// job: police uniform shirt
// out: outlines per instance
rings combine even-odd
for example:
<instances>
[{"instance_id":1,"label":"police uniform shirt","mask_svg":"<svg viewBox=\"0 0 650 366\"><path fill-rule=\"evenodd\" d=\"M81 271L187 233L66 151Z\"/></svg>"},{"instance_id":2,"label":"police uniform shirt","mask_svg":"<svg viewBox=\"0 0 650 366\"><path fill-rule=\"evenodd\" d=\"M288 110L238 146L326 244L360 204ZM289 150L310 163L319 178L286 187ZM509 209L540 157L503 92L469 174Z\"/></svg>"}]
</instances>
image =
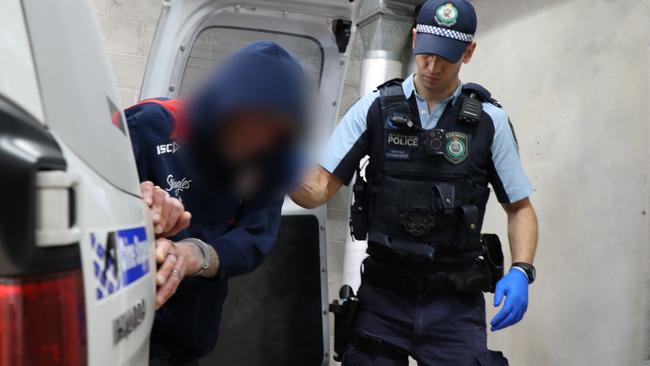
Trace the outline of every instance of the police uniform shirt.
<instances>
[{"instance_id":1,"label":"police uniform shirt","mask_svg":"<svg viewBox=\"0 0 650 366\"><path fill-rule=\"evenodd\" d=\"M379 118L381 114L379 103L379 91L374 92L361 98L348 110L328 141L320 162L322 167L342 180L345 184L349 184L361 159L370 153L371 142L368 134L367 121L372 118ZM489 115L494 125L494 135L490 150L493 167L489 179L499 201L504 204L516 202L528 197L532 192L532 187L524 171L518 152L518 146L507 115L503 110L490 103L483 103L483 110ZM403 82L402 87L406 97L413 106L413 97L416 103L421 124L423 129L435 129L438 122L449 102L454 103L457 97L461 94L462 83L449 98L441 101L430 112L425 99L418 95L414 83L414 73Z\"/></svg>"}]
</instances>

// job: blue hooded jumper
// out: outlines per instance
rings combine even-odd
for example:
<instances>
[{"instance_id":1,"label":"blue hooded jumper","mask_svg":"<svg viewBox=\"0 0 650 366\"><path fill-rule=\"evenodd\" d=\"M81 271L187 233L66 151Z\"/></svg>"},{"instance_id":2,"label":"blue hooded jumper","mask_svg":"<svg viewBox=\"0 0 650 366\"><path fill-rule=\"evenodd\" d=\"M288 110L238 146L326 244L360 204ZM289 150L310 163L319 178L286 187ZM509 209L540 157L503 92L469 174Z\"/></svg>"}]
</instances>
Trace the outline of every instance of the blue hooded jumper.
<instances>
[{"instance_id":1,"label":"blue hooded jumper","mask_svg":"<svg viewBox=\"0 0 650 366\"><path fill-rule=\"evenodd\" d=\"M188 101L159 98L146 100L125 110L141 182L150 180L184 203L186 209L192 213L192 221L189 227L173 239L177 241L189 237L199 238L213 246L219 255L220 265L218 276L211 279L196 277L185 278L174 295L156 314L152 337L154 341L164 346L177 358L183 360L196 359L209 353L216 343L223 303L226 297L228 278L248 273L257 268L273 246L278 233L283 199L297 180L296 147L290 143L264 156L263 191L254 198L244 199L238 197L232 185L232 170L217 158L215 145L220 123L224 122L229 115L240 110L260 110L280 113L296 123L304 123L306 110L306 84L301 65L285 50L273 42L255 42L240 50L221 66Z\"/></svg>"}]
</instances>

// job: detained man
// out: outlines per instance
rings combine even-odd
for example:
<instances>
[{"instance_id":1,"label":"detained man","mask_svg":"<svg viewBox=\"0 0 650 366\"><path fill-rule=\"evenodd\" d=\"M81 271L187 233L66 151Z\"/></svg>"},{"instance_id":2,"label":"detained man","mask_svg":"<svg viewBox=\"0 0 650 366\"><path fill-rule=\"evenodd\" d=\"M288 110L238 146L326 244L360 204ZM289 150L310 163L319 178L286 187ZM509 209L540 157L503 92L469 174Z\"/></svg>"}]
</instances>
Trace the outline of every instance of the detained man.
<instances>
[{"instance_id":1,"label":"detained man","mask_svg":"<svg viewBox=\"0 0 650 366\"><path fill-rule=\"evenodd\" d=\"M231 57L187 100L149 99L125 110L145 198L155 209L156 232L161 238L156 241L157 279L156 317L152 334L151 365L196 365L199 358L209 353L216 344L222 308L226 295L229 278L251 272L259 266L274 244L278 233L284 195L293 188L297 175L297 143L306 115L306 83L303 71L297 60L277 44L270 42L256 42L245 47Z\"/></svg>"}]
</instances>

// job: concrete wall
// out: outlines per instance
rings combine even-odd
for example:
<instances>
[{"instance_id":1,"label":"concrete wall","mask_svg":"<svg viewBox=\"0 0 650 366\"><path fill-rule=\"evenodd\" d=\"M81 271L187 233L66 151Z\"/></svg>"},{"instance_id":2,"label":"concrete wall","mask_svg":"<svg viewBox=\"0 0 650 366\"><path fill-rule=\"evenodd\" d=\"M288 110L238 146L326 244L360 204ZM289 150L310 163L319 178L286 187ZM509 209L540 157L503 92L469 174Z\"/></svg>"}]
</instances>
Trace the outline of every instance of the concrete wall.
<instances>
[{"instance_id":1,"label":"concrete wall","mask_svg":"<svg viewBox=\"0 0 650 366\"><path fill-rule=\"evenodd\" d=\"M539 280L532 288L528 313L522 324L491 336L492 346L505 350L514 365L639 365L648 349L643 330L647 314L644 310L644 297L648 292L648 283L645 278L647 257L648 85L648 1L574 0L560 1L538 0L476 0L475 5L479 14L478 48L473 62L463 70L463 80L480 82L489 87L511 116L520 142L522 159L536 190L532 199L539 216L541 235L537 261ZM505 236L505 216L492 200L485 229Z\"/></svg>"},{"instance_id":2,"label":"concrete wall","mask_svg":"<svg viewBox=\"0 0 650 366\"><path fill-rule=\"evenodd\" d=\"M478 48L473 62L463 68L462 80L479 82L490 88L512 117L520 142L522 159L536 190L532 198L539 215L541 235L537 262L540 277L532 288L528 313L521 325L490 335L491 348L504 350L513 365L640 365L648 353L647 321L648 309L647 252L648 89L648 2L639 0L614 1L610 0L475 0L479 21ZM493 198L484 229L506 238L506 216ZM331 216L330 227L337 227L341 218ZM489 318L496 314L490 305Z\"/></svg>"}]
</instances>

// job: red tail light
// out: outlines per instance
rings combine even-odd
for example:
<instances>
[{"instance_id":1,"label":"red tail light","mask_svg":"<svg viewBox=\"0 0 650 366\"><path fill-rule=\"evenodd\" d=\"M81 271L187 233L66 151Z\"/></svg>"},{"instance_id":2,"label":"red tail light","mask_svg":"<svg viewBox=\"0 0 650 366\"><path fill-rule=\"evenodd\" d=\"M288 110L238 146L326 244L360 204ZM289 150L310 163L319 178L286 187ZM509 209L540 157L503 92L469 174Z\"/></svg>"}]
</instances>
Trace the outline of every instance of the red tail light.
<instances>
[{"instance_id":1,"label":"red tail light","mask_svg":"<svg viewBox=\"0 0 650 366\"><path fill-rule=\"evenodd\" d=\"M82 274L79 269L60 273L12 278L0 278L0 366L38 366L42 365L55 366L78 366L87 364L84 296Z\"/></svg>"}]
</instances>

